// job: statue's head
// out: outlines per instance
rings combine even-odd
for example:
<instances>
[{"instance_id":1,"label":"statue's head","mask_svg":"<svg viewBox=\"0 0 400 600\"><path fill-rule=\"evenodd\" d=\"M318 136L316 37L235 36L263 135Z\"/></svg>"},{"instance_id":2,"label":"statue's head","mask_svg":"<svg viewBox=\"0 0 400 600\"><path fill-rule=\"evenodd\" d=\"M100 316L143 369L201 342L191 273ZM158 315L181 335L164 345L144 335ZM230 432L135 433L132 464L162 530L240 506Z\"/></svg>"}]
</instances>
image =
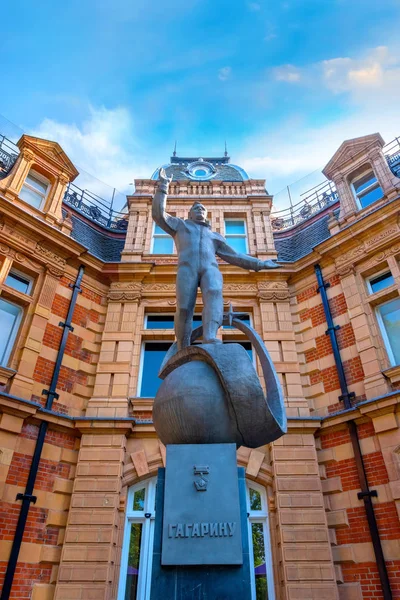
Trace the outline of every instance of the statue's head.
<instances>
[{"instance_id":1,"label":"statue's head","mask_svg":"<svg viewBox=\"0 0 400 600\"><path fill-rule=\"evenodd\" d=\"M207 216L207 210L205 206L199 202L195 202L192 206L189 212L189 219L194 221L197 222L206 222Z\"/></svg>"}]
</instances>

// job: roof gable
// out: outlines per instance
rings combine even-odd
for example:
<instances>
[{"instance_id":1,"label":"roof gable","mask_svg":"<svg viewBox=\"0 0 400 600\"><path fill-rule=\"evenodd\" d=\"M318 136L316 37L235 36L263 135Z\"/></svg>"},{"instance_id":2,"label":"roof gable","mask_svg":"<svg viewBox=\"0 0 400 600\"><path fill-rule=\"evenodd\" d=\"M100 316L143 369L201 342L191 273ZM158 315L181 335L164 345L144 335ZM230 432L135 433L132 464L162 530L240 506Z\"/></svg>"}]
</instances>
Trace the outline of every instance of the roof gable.
<instances>
[{"instance_id":1,"label":"roof gable","mask_svg":"<svg viewBox=\"0 0 400 600\"><path fill-rule=\"evenodd\" d=\"M36 154L48 160L58 169L66 172L72 182L78 175L79 172L58 143L40 138L24 134L18 141L17 144L21 151L25 148L29 148Z\"/></svg>"},{"instance_id":2,"label":"roof gable","mask_svg":"<svg viewBox=\"0 0 400 600\"><path fill-rule=\"evenodd\" d=\"M355 158L373 147L378 147L382 148L384 144L384 140L379 133L376 133L344 141L331 159L327 164L322 171L327 178L331 179L335 172L345 165L348 161L354 161Z\"/></svg>"}]
</instances>

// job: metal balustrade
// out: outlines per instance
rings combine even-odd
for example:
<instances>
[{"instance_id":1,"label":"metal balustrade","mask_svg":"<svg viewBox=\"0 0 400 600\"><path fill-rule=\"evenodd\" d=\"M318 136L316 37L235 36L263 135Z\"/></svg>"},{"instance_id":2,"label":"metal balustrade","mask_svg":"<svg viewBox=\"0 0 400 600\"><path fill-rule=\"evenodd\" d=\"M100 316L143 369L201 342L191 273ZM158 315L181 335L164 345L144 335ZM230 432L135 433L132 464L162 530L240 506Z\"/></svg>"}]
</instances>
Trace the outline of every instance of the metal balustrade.
<instances>
[{"instance_id":1,"label":"metal balustrade","mask_svg":"<svg viewBox=\"0 0 400 600\"><path fill-rule=\"evenodd\" d=\"M282 231L293 227L308 220L329 206L332 206L339 201L338 194L334 185L330 180L325 180L316 186L300 194L300 201L283 210L274 212L271 216L271 226L274 231ZM128 222L126 213L112 210L112 205L94 193L70 183L65 193L63 202L92 221L105 228L116 231L126 231ZM9 174L17 159L19 154L19 148L10 140L3 135L0 135L0 180ZM394 175L400 177L400 138L396 138L382 148L390 169ZM239 184L224 182L223 187L223 194L239 192L246 192L245 186ZM172 194L177 193L173 182L171 190ZM205 184L198 184L199 187ZM189 186L193 188L193 183Z\"/></svg>"}]
</instances>

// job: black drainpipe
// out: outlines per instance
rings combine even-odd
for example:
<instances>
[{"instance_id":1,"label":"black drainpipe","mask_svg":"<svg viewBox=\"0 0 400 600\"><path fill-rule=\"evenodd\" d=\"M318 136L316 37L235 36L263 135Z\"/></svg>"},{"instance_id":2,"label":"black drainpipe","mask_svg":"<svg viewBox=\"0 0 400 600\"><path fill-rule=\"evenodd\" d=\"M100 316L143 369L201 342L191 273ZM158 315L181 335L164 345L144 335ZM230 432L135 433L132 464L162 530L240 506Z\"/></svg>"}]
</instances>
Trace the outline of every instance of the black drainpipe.
<instances>
[{"instance_id":1,"label":"black drainpipe","mask_svg":"<svg viewBox=\"0 0 400 600\"><path fill-rule=\"evenodd\" d=\"M36 503L36 498L33 494L37 473L48 425L47 421L42 421L40 425L38 435L26 486L24 494L18 493L15 500L22 500L21 508L10 554L1 595L1 600L9 600L10 595L15 572L23 536L31 502ZM59 326L63 328L63 332L53 373L49 389L42 392L47 398L45 408L49 410L52 408L53 401L59 397L56 391L61 365L69 332L73 331L72 322L72 317L75 307L77 297L81 290L80 286L85 268L81 265L79 269L75 284L71 285L73 291L65 323L60 321Z\"/></svg>"},{"instance_id":2,"label":"black drainpipe","mask_svg":"<svg viewBox=\"0 0 400 600\"><path fill-rule=\"evenodd\" d=\"M349 420L347 424L349 432L356 463L357 472L361 490L358 494L358 499L363 500L380 579L384 600L392 600L392 595L380 538L373 505L372 498L378 495L376 490L370 490L367 478L359 441L357 426L354 420ZM341 389L341 395L338 400L343 401L346 409L352 408L351 400L354 398L355 394L349 392L346 380L345 373L336 336L336 331L341 327L334 325L326 290L331 285L324 282L321 269L319 265L315 265L315 271L318 283L318 291L321 296L326 320L328 327L326 333L330 338Z\"/></svg>"}]
</instances>

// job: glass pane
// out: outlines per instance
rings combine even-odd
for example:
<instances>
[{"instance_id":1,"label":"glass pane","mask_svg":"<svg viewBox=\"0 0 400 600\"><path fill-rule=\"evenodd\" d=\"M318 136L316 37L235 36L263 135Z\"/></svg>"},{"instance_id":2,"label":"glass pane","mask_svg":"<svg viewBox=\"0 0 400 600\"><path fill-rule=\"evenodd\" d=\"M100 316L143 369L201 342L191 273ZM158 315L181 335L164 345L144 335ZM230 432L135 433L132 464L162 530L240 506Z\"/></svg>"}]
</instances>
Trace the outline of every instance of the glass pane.
<instances>
[{"instance_id":1,"label":"glass pane","mask_svg":"<svg viewBox=\"0 0 400 600\"><path fill-rule=\"evenodd\" d=\"M245 224L243 220L239 220L235 221L226 220L225 223L225 231L227 235L230 234L245 234Z\"/></svg>"},{"instance_id":2,"label":"glass pane","mask_svg":"<svg viewBox=\"0 0 400 600\"><path fill-rule=\"evenodd\" d=\"M174 315L165 315L159 314L161 315L148 315L147 320L146 329L174 329Z\"/></svg>"},{"instance_id":3,"label":"glass pane","mask_svg":"<svg viewBox=\"0 0 400 600\"><path fill-rule=\"evenodd\" d=\"M33 187L44 196L46 193L48 185L36 177L31 173L26 177L26 183L30 183L28 184Z\"/></svg>"},{"instance_id":4,"label":"glass pane","mask_svg":"<svg viewBox=\"0 0 400 600\"><path fill-rule=\"evenodd\" d=\"M28 292L30 281L15 273L10 272L5 280L5 284L21 292L26 294Z\"/></svg>"},{"instance_id":5,"label":"glass pane","mask_svg":"<svg viewBox=\"0 0 400 600\"><path fill-rule=\"evenodd\" d=\"M10 341L11 343L17 319L21 311L20 307L0 299L0 329L1 333L0 340L0 364L3 364L7 357Z\"/></svg>"},{"instance_id":6,"label":"glass pane","mask_svg":"<svg viewBox=\"0 0 400 600\"><path fill-rule=\"evenodd\" d=\"M400 364L400 299L398 298L379 307L379 309L386 332L395 361L395 364Z\"/></svg>"},{"instance_id":7,"label":"glass pane","mask_svg":"<svg viewBox=\"0 0 400 600\"><path fill-rule=\"evenodd\" d=\"M370 171L361 178L352 183L357 194L358 194L370 186L377 182L377 180L373 172L374 171Z\"/></svg>"},{"instance_id":8,"label":"glass pane","mask_svg":"<svg viewBox=\"0 0 400 600\"><path fill-rule=\"evenodd\" d=\"M363 195L360 195L359 198L362 207L365 207L382 198L383 194L382 190L379 185L377 187L367 192Z\"/></svg>"},{"instance_id":9,"label":"glass pane","mask_svg":"<svg viewBox=\"0 0 400 600\"><path fill-rule=\"evenodd\" d=\"M173 238L170 236L163 237L154 237L153 250L152 252L155 254L173 254Z\"/></svg>"},{"instance_id":10,"label":"glass pane","mask_svg":"<svg viewBox=\"0 0 400 600\"><path fill-rule=\"evenodd\" d=\"M43 198L44 197L37 192L35 192L24 185L21 190L19 196L22 199L29 204L36 208L39 208L42 202Z\"/></svg>"},{"instance_id":11,"label":"glass pane","mask_svg":"<svg viewBox=\"0 0 400 600\"><path fill-rule=\"evenodd\" d=\"M134 492L133 506L133 510L138 511L143 511L144 509L145 495L145 488L140 489Z\"/></svg>"},{"instance_id":12,"label":"glass pane","mask_svg":"<svg viewBox=\"0 0 400 600\"><path fill-rule=\"evenodd\" d=\"M202 176L206 176L208 174L206 170L204 169L196 169L195 174L195 176L202 177Z\"/></svg>"},{"instance_id":13,"label":"glass pane","mask_svg":"<svg viewBox=\"0 0 400 600\"><path fill-rule=\"evenodd\" d=\"M261 495L258 491L251 488L249 489L250 503L250 510L254 511L255 510L262 510Z\"/></svg>"},{"instance_id":14,"label":"glass pane","mask_svg":"<svg viewBox=\"0 0 400 600\"><path fill-rule=\"evenodd\" d=\"M158 373L166 353L171 345L171 343L146 343L145 346L141 388L140 393L140 397L154 397L161 383L161 379L158 378Z\"/></svg>"},{"instance_id":15,"label":"glass pane","mask_svg":"<svg viewBox=\"0 0 400 600\"><path fill-rule=\"evenodd\" d=\"M247 253L247 249L246 238L244 237L233 237L227 236L226 240L229 246L230 246L239 253L245 254Z\"/></svg>"},{"instance_id":16,"label":"glass pane","mask_svg":"<svg viewBox=\"0 0 400 600\"><path fill-rule=\"evenodd\" d=\"M247 315L245 316L236 317L241 321L242 321L248 325L250 326L250 317ZM224 324L223 329L235 329L235 327L233 326L225 325Z\"/></svg>"},{"instance_id":17,"label":"glass pane","mask_svg":"<svg viewBox=\"0 0 400 600\"><path fill-rule=\"evenodd\" d=\"M168 235L159 225L155 224L154 230L154 234L157 235L157 234L162 235Z\"/></svg>"},{"instance_id":18,"label":"glass pane","mask_svg":"<svg viewBox=\"0 0 400 600\"><path fill-rule=\"evenodd\" d=\"M370 280L370 284L371 288L374 293L379 291L394 284L394 279L390 272L387 272L375 278L371 279Z\"/></svg>"},{"instance_id":19,"label":"glass pane","mask_svg":"<svg viewBox=\"0 0 400 600\"><path fill-rule=\"evenodd\" d=\"M131 523L131 531L129 549L127 575L127 579L125 596L125 600L137 600L138 583L141 541L142 535L142 523Z\"/></svg>"},{"instance_id":20,"label":"glass pane","mask_svg":"<svg viewBox=\"0 0 400 600\"><path fill-rule=\"evenodd\" d=\"M266 575L265 552L265 545L263 527L263 523L251 523L254 566L256 594L256 600L267 600L267 582Z\"/></svg>"}]
</instances>

